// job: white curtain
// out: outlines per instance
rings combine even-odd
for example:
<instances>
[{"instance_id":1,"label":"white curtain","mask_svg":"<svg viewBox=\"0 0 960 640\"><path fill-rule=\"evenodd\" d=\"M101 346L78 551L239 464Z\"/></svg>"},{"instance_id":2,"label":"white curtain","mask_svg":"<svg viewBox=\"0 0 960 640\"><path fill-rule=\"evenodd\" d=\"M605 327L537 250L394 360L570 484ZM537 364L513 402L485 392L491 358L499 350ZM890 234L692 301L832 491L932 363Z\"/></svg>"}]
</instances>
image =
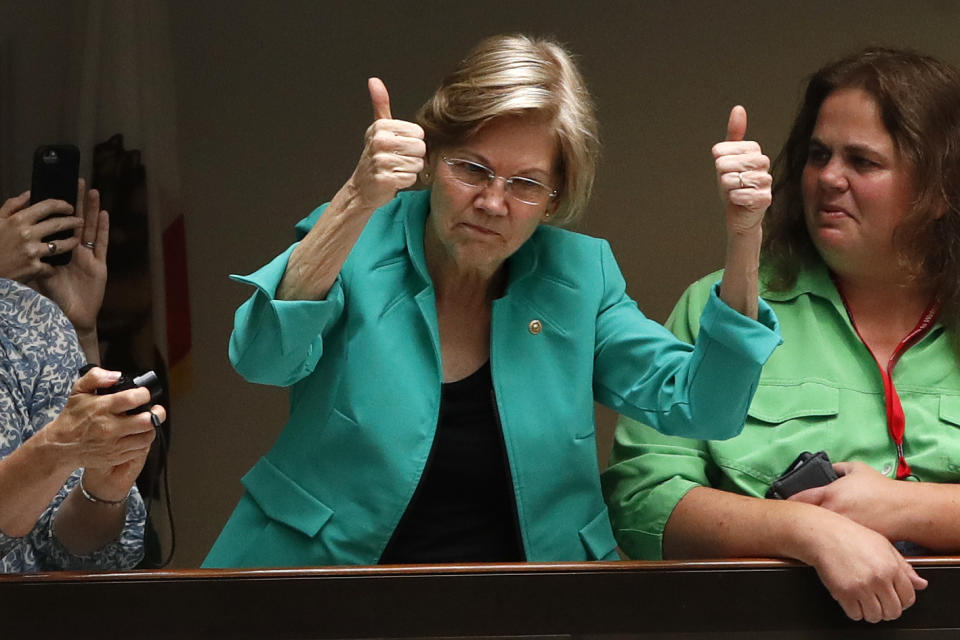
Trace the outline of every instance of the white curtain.
<instances>
[{"instance_id":1,"label":"white curtain","mask_svg":"<svg viewBox=\"0 0 960 640\"><path fill-rule=\"evenodd\" d=\"M126 149L139 149L146 170L149 224L151 279L153 295L153 324L156 344L170 369L172 391L183 382L189 367L189 305L187 296L185 238L181 203L175 90L171 41L167 5L159 0L79 0L74 3L74 23L72 69L68 76L67 96L76 96L65 104L67 122L73 121L75 139L82 151L81 175L89 175L93 147L116 133L123 134Z\"/></svg>"}]
</instances>

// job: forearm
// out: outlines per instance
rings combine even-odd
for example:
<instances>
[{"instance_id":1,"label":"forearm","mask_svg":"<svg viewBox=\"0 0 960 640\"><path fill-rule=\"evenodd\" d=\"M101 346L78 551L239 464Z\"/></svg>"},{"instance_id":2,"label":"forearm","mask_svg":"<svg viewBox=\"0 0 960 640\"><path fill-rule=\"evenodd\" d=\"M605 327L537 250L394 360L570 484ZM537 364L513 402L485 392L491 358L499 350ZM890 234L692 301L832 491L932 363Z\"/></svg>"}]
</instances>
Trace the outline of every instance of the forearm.
<instances>
[{"instance_id":1,"label":"forearm","mask_svg":"<svg viewBox=\"0 0 960 640\"><path fill-rule=\"evenodd\" d=\"M98 335L96 328L84 330L77 329L78 340L81 348L84 353L87 363L95 364L99 364L101 359Z\"/></svg>"},{"instance_id":2,"label":"forearm","mask_svg":"<svg viewBox=\"0 0 960 640\"><path fill-rule=\"evenodd\" d=\"M103 502L95 503L84 497L78 483L60 506L56 513L53 531L67 550L76 555L84 555L89 554L105 546L120 536L124 526L127 507L126 499L115 505Z\"/></svg>"},{"instance_id":3,"label":"forearm","mask_svg":"<svg viewBox=\"0 0 960 640\"><path fill-rule=\"evenodd\" d=\"M885 525L880 523L877 530L891 540L908 540L932 550L947 553L960 552L960 485L925 482L897 481L896 506L882 509L884 513L875 514L879 517L887 516L892 520ZM873 523L864 523L869 526Z\"/></svg>"},{"instance_id":4,"label":"forearm","mask_svg":"<svg viewBox=\"0 0 960 640\"><path fill-rule=\"evenodd\" d=\"M277 288L276 297L282 300L321 300L325 298L374 210L363 204L351 180L337 193L315 225L291 254L284 277Z\"/></svg>"},{"instance_id":5,"label":"forearm","mask_svg":"<svg viewBox=\"0 0 960 640\"><path fill-rule=\"evenodd\" d=\"M724 270L720 290L720 297L727 305L748 317L756 319L758 315L758 280L759 260L762 237L762 230L759 224L747 230L728 229Z\"/></svg>"},{"instance_id":6,"label":"forearm","mask_svg":"<svg viewBox=\"0 0 960 640\"><path fill-rule=\"evenodd\" d=\"M56 450L46 444L42 430L0 462L0 531L11 537L21 537L30 532L44 511L50 504L73 470L69 462L63 460Z\"/></svg>"},{"instance_id":7,"label":"forearm","mask_svg":"<svg viewBox=\"0 0 960 640\"><path fill-rule=\"evenodd\" d=\"M797 559L815 568L820 579L849 617L873 622L897 617L915 601L915 590L926 588L926 583L882 535L843 516L815 505L798 502L747 497L698 486L689 491L679 503L668 521L664 536L664 557L718 557L771 556Z\"/></svg>"},{"instance_id":8,"label":"forearm","mask_svg":"<svg viewBox=\"0 0 960 640\"><path fill-rule=\"evenodd\" d=\"M696 487L685 494L672 513L665 528L663 538L663 558L755 557L779 557L797 559L813 565L812 542L817 539L818 522L828 512L815 506L784 501L755 498L706 487Z\"/></svg>"}]
</instances>

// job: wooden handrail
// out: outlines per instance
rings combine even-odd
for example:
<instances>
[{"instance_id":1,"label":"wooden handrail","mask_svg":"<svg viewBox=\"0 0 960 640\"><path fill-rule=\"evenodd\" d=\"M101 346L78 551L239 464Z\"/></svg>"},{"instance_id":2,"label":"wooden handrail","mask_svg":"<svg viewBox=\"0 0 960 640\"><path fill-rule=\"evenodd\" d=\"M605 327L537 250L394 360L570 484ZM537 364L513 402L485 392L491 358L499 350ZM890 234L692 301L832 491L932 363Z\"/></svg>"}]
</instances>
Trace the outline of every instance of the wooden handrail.
<instances>
[{"instance_id":1,"label":"wooden handrail","mask_svg":"<svg viewBox=\"0 0 960 640\"><path fill-rule=\"evenodd\" d=\"M567 636L624 638L633 637L731 638L749 633L791 637L880 638L884 629L900 638L960 631L960 556L910 559L931 585L899 620L872 625L850 622L820 583L813 569L796 563L770 559L745 559L672 562L636 562L358 567L234 570L179 570L100 573L60 572L0 576L0 637L87 638L383 638Z\"/></svg>"}]
</instances>

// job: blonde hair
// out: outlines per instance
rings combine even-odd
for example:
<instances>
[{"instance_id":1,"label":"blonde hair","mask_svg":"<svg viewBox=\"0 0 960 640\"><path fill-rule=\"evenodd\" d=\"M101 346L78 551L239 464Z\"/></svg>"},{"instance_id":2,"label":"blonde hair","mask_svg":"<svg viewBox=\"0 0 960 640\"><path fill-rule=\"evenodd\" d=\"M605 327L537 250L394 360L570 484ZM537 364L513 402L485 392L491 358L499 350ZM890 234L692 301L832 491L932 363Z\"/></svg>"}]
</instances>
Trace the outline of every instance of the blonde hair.
<instances>
[{"instance_id":1,"label":"blonde hair","mask_svg":"<svg viewBox=\"0 0 960 640\"><path fill-rule=\"evenodd\" d=\"M546 118L556 129L560 150L558 206L548 222L560 226L568 225L582 216L591 195L600 146L593 101L569 52L560 44L550 39L519 35L498 35L481 41L417 112L416 119L423 128L428 150L462 143L488 122L497 118L534 116Z\"/></svg>"}]
</instances>

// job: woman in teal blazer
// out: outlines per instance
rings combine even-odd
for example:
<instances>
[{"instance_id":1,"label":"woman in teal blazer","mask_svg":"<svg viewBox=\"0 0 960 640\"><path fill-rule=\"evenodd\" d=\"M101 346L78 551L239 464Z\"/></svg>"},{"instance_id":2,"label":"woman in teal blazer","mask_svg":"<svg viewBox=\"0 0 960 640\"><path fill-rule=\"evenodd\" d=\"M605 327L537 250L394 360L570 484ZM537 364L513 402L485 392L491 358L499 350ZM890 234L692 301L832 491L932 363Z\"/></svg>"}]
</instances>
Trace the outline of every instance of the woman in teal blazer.
<instances>
[{"instance_id":1,"label":"woman in teal blazer","mask_svg":"<svg viewBox=\"0 0 960 640\"><path fill-rule=\"evenodd\" d=\"M239 279L257 289L237 313L229 358L249 381L291 387L291 417L275 445L243 479L246 492L206 560L205 566L288 566L414 562L615 559L615 544L600 489L594 433L594 400L654 425L665 433L723 439L739 433L762 365L780 340L773 314L758 301L755 278L728 276L710 297L695 346L685 345L637 310L606 242L556 228L578 217L589 196L598 151L591 100L567 52L551 41L503 35L482 42L418 112L418 124L391 119L386 89L378 79L369 81L375 119L355 173L332 201L296 225L299 242L254 274ZM715 146L721 190L728 195L728 273L755 273L760 219L770 200L766 160L750 142L734 141ZM742 139L742 113L734 111L731 140ZM430 190L395 193L415 182L419 174Z\"/></svg>"}]
</instances>

